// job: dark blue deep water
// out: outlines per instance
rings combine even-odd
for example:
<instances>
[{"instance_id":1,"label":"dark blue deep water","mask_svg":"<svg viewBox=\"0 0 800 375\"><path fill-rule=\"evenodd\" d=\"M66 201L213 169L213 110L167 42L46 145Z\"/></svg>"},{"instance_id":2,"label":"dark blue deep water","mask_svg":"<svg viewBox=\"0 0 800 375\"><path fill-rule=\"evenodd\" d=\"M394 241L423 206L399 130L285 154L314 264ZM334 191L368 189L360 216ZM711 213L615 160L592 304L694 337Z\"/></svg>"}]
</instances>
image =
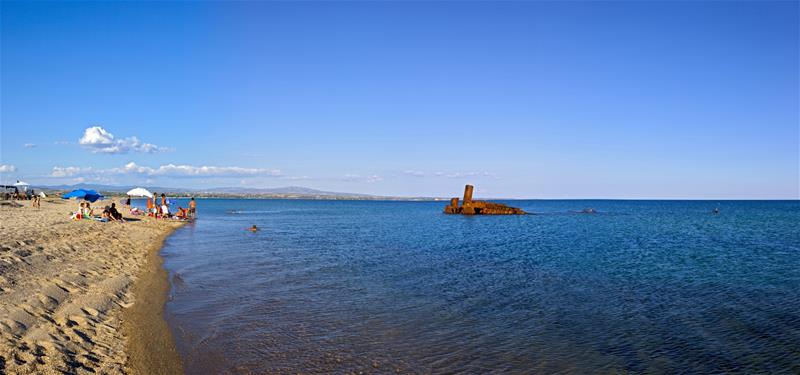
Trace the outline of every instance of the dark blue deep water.
<instances>
[{"instance_id":1,"label":"dark blue deep water","mask_svg":"<svg viewBox=\"0 0 800 375\"><path fill-rule=\"evenodd\" d=\"M800 373L800 201L507 201L537 215L469 217L442 215L443 202L384 202L278 200L200 200L198 220L171 235L162 252L173 286L166 313L189 374L312 373L711 373ZM587 206L598 210L597 215L576 213ZM254 224L263 229L255 233L244 230Z\"/></svg>"}]
</instances>

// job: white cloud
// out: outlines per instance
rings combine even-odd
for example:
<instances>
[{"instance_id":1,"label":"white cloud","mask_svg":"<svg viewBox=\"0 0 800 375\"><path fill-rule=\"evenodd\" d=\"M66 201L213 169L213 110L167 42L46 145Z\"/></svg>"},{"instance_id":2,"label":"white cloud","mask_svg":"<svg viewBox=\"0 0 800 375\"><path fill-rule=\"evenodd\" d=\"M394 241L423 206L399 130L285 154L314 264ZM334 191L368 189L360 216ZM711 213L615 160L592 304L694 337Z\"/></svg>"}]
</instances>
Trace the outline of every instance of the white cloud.
<instances>
[{"instance_id":1,"label":"white cloud","mask_svg":"<svg viewBox=\"0 0 800 375\"><path fill-rule=\"evenodd\" d=\"M487 172L454 172L448 173L440 172L436 172L434 175L438 177L453 178L451 179L474 177L479 177L498 178L495 174Z\"/></svg>"},{"instance_id":2,"label":"white cloud","mask_svg":"<svg viewBox=\"0 0 800 375\"><path fill-rule=\"evenodd\" d=\"M407 170L403 171L404 174L409 175L416 177L424 177L425 175L425 173L421 171L415 170Z\"/></svg>"},{"instance_id":3,"label":"white cloud","mask_svg":"<svg viewBox=\"0 0 800 375\"><path fill-rule=\"evenodd\" d=\"M360 182L373 183L383 181L382 177L377 175L363 176L356 174L345 174L340 180L351 182Z\"/></svg>"},{"instance_id":4,"label":"white cloud","mask_svg":"<svg viewBox=\"0 0 800 375\"><path fill-rule=\"evenodd\" d=\"M27 143L23 145L23 147L28 148L33 148L37 147L37 145L32 143Z\"/></svg>"},{"instance_id":5,"label":"white cloud","mask_svg":"<svg viewBox=\"0 0 800 375\"><path fill-rule=\"evenodd\" d=\"M70 167L64 167L54 166L51 172L50 176L59 178L66 177L71 177L83 173L90 173L92 168Z\"/></svg>"},{"instance_id":6,"label":"white cloud","mask_svg":"<svg viewBox=\"0 0 800 375\"><path fill-rule=\"evenodd\" d=\"M158 146L153 144L141 142L137 137L131 137L118 139L112 134L100 126L95 126L85 129L83 136L79 140L79 144L95 153L121 154L131 152L129 151L144 153L152 153L168 151L168 148Z\"/></svg>"},{"instance_id":7,"label":"white cloud","mask_svg":"<svg viewBox=\"0 0 800 375\"><path fill-rule=\"evenodd\" d=\"M232 167L204 166L180 165L170 164L164 165L154 168L139 166L132 162L125 165L121 170L124 173L138 173L153 176L185 176L189 177L212 176L281 176L282 172L278 169L249 168L230 166Z\"/></svg>"},{"instance_id":8,"label":"white cloud","mask_svg":"<svg viewBox=\"0 0 800 375\"><path fill-rule=\"evenodd\" d=\"M0 164L0 173L16 172L17 170L17 168L13 165L4 164Z\"/></svg>"},{"instance_id":9,"label":"white cloud","mask_svg":"<svg viewBox=\"0 0 800 375\"><path fill-rule=\"evenodd\" d=\"M133 162L130 162L122 167L103 169L94 169L90 167L53 167L50 177L69 177L81 174L92 175L96 176L103 175L124 175L129 174L142 175L150 177L158 176L175 177L237 177L260 176L271 176L278 177L282 176L282 172L278 169L252 168L237 167L201 166L166 164L156 168L144 166L140 166Z\"/></svg>"},{"instance_id":10,"label":"white cloud","mask_svg":"<svg viewBox=\"0 0 800 375\"><path fill-rule=\"evenodd\" d=\"M429 176L434 177L440 177L453 179L462 178L477 177L498 178L495 174L483 171L461 172L437 172L429 174L425 172L417 170L406 170L402 173L409 176L418 177L425 177Z\"/></svg>"}]
</instances>

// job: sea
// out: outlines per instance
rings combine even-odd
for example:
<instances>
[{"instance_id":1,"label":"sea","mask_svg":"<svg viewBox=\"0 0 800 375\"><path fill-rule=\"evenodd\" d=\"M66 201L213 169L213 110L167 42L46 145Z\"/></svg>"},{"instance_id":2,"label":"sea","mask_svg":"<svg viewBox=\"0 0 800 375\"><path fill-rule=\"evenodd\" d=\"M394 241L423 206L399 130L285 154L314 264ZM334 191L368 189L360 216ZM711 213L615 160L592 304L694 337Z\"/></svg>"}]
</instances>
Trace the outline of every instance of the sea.
<instances>
[{"instance_id":1,"label":"sea","mask_svg":"<svg viewBox=\"0 0 800 375\"><path fill-rule=\"evenodd\" d=\"M501 201L533 214L521 216L466 216L442 214L446 202L200 199L197 220L171 234L161 252L172 286L164 314L171 328L187 374L363 374L556 374L631 373L703 374L718 373L761 374L800 373L800 201L521 200ZM587 207L596 210L595 214L582 213Z\"/></svg>"}]
</instances>

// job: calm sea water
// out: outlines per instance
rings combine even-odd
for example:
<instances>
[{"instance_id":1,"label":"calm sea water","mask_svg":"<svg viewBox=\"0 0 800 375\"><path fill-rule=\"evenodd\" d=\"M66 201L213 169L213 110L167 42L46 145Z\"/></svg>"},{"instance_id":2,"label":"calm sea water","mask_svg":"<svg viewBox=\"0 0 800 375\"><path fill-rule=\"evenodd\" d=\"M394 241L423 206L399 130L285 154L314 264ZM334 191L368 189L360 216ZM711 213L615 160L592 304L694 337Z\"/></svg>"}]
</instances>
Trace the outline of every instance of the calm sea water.
<instances>
[{"instance_id":1,"label":"calm sea water","mask_svg":"<svg viewBox=\"0 0 800 375\"><path fill-rule=\"evenodd\" d=\"M800 373L800 201L510 201L535 215L471 217L442 215L443 202L386 202L270 200L200 200L198 220L171 235L162 252L173 285L166 313L189 374L314 373L613 373ZM587 206L600 211L593 215L576 213ZM244 230L254 224L263 229L255 233ZM719 206L720 215L710 213Z\"/></svg>"}]
</instances>

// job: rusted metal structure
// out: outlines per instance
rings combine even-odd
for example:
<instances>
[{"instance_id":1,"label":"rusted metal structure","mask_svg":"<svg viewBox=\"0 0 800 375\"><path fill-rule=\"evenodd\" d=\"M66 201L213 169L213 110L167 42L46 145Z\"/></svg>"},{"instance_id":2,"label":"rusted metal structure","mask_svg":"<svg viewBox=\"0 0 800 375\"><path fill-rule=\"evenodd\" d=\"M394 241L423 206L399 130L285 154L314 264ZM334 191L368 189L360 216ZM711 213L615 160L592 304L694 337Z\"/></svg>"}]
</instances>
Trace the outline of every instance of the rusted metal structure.
<instances>
[{"instance_id":1,"label":"rusted metal structure","mask_svg":"<svg viewBox=\"0 0 800 375\"><path fill-rule=\"evenodd\" d=\"M452 198L449 205L444 208L444 213L449 214L478 215L515 215L526 214L522 209L507 206L503 204L481 201L477 201L472 199L474 187L466 184L464 194L462 206L459 206L459 198Z\"/></svg>"}]
</instances>

